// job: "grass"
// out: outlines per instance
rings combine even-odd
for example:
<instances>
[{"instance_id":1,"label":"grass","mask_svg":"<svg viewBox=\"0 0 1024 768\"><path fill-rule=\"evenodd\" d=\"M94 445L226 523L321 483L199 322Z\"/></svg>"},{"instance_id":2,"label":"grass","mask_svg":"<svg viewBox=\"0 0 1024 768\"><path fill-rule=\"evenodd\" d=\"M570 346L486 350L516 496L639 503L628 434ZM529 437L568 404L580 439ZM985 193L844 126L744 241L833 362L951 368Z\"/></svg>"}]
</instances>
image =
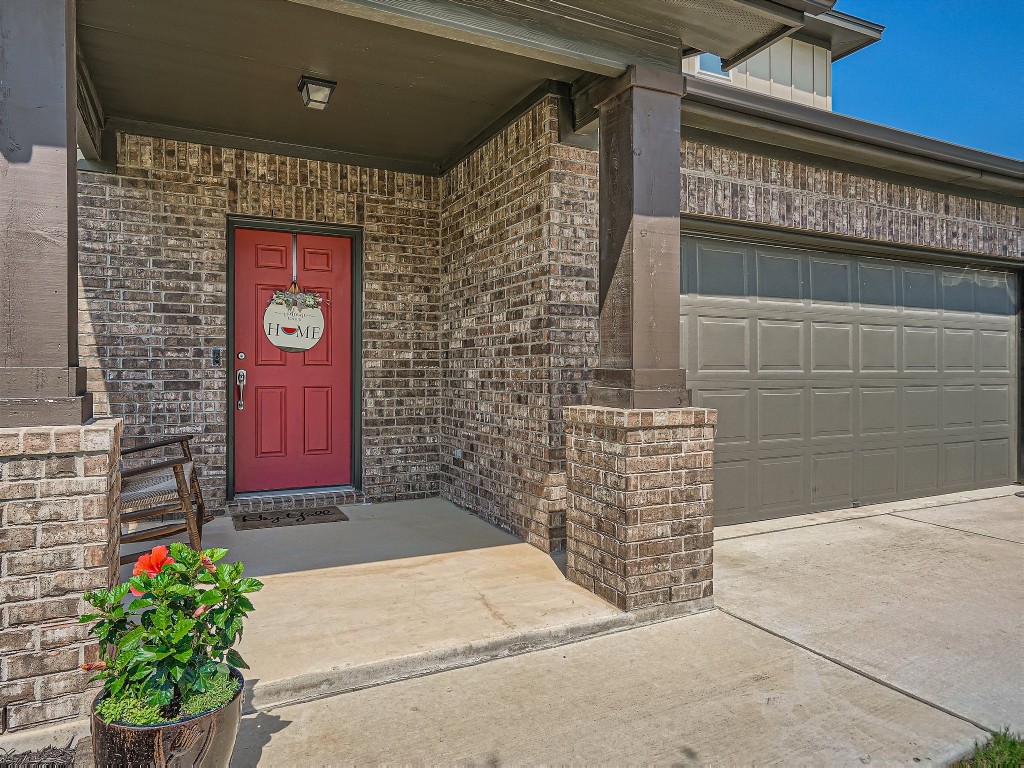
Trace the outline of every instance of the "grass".
<instances>
[{"instance_id":1,"label":"grass","mask_svg":"<svg viewBox=\"0 0 1024 768\"><path fill-rule=\"evenodd\" d=\"M956 768L1019 768L1024 765L1024 741L1019 734L1012 734L1007 727L1001 732L996 734L984 745L975 744L975 750L972 756L956 764Z\"/></svg>"}]
</instances>

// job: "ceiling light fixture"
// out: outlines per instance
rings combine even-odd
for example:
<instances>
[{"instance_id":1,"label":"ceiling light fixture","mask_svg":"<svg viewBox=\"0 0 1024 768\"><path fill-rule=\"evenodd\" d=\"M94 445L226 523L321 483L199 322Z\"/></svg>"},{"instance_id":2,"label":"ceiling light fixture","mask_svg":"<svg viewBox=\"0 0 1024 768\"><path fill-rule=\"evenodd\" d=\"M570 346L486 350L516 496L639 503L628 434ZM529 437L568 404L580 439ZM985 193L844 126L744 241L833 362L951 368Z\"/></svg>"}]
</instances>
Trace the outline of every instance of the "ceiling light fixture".
<instances>
[{"instance_id":1,"label":"ceiling light fixture","mask_svg":"<svg viewBox=\"0 0 1024 768\"><path fill-rule=\"evenodd\" d=\"M302 96L304 106L312 109L321 110L325 109L336 86L336 82L304 75L299 78L298 89Z\"/></svg>"}]
</instances>

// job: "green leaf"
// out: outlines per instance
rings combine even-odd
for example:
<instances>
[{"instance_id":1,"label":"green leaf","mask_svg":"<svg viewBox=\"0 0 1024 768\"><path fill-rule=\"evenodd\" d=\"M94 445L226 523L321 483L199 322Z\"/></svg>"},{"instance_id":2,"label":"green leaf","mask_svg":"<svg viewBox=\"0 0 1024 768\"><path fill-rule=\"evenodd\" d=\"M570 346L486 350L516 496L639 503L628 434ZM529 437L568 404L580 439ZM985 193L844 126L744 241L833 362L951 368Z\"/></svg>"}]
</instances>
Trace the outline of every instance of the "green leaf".
<instances>
[{"instance_id":1,"label":"green leaf","mask_svg":"<svg viewBox=\"0 0 1024 768\"><path fill-rule=\"evenodd\" d=\"M255 610L253 604L245 597L240 595L236 599L236 604L244 610L249 611Z\"/></svg>"},{"instance_id":2,"label":"green leaf","mask_svg":"<svg viewBox=\"0 0 1024 768\"><path fill-rule=\"evenodd\" d=\"M91 614L86 614L80 617L79 620L80 623L87 623L95 620L101 617L102 614L96 613Z\"/></svg>"},{"instance_id":3,"label":"green leaf","mask_svg":"<svg viewBox=\"0 0 1024 768\"><path fill-rule=\"evenodd\" d=\"M134 600L129 604L128 609L131 612L137 611L149 607L153 605L153 601L149 598L139 597Z\"/></svg>"},{"instance_id":4,"label":"green leaf","mask_svg":"<svg viewBox=\"0 0 1024 768\"><path fill-rule=\"evenodd\" d=\"M230 576L233 582L241 578L244 572L244 564L240 561L233 563L230 567Z\"/></svg>"},{"instance_id":5,"label":"green leaf","mask_svg":"<svg viewBox=\"0 0 1024 768\"><path fill-rule=\"evenodd\" d=\"M191 648L187 648L184 650L174 654L174 658L178 661L184 664L188 663L191 659L193 655L193 652Z\"/></svg>"},{"instance_id":6,"label":"green leaf","mask_svg":"<svg viewBox=\"0 0 1024 768\"><path fill-rule=\"evenodd\" d=\"M165 607L161 607L152 613L152 620L155 627L161 630L165 630L169 627L171 618L169 609Z\"/></svg>"},{"instance_id":7,"label":"green leaf","mask_svg":"<svg viewBox=\"0 0 1024 768\"><path fill-rule=\"evenodd\" d=\"M138 642L140 638L144 636L146 632L145 628L141 626L138 626L133 629L121 637L116 644L119 649L123 650Z\"/></svg>"},{"instance_id":8,"label":"green leaf","mask_svg":"<svg viewBox=\"0 0 1024 768\"><path fill-rule=\"evenodd\" d=\"M233 649L229 649L226 654L227 662L232 666L236 668L249 669L249 667L237 651Z\"/></svg>"},{"instance_id":9,"label":"green leaf","mask_svg":"<svg viewBox=\"0 0 1024 768\"><path fill-rule=\"evenodd\" d=\"M130 585L126 583L122 583L115 587L111 592L110 596L112 602L119 602L125 598L130 589Z\"/></svg>"},{"instance_id":10,"label":"green leaf","mask_svg":"<svg viewBox=\"0 0 1024 768\"><path fill-rule=\"evenodd\" d=\"M197 622L193 619L185 619L179 621L175 626L171 636L171 642L177 644L190 632Z\"/></svg>"},{"instance_id":11,"label":"green leaf","mask_svg":"<svg viewBox=\"0 0 1024 768\"><path fill-rule=\"evenodd\" d=\"M238 587L241 593L245 593L258 592L263 588L264 584L255 578L248 577L240 580Z\"/></svg>"},{"instance_id":12,"label":"green leaf","mask_svg":"<svg viewBox=\"0 0 1024 768\"><path fill-rule=\"evenodd\" d=\"M222 548L213 548L204 550L203 554L205 554L207 558L214 562L216 562L224 558L227 554L229 550Z\"/></svg>"},{"instance_id":13,"label":"green leaf","mask_svg":"<svg viewBox=\"0 0 1024 768\"><path fill-rule=\"evenodd\" d=\"M199 599L199 604L211 606L218 604L223 600L223 594L219 589L210 589L203 592Z\"/></svg>"}]
</instances>

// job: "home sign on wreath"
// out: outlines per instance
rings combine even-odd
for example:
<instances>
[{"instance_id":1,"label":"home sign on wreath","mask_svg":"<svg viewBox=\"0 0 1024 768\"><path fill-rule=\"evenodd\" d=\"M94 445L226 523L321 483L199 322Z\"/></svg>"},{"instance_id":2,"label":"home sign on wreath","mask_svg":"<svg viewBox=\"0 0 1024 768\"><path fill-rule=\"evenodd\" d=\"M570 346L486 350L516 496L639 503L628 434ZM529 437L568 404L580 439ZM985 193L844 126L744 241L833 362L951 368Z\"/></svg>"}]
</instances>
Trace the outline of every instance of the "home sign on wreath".
<instances>
[{"instance_id":1,"label":"home sign on wreath","mask_svg":"<svg viewBox=\"0 0 1024 768\"><path fill-rule=\"evenodd\" d=\"M295 281L287 291L275 291L264 314L264 330L269 341L276 346L286 352L303 352L313 347L324 337L325 321L321 306L323 299L318 293L300 291Z\"/></svg>"}]
</instances>

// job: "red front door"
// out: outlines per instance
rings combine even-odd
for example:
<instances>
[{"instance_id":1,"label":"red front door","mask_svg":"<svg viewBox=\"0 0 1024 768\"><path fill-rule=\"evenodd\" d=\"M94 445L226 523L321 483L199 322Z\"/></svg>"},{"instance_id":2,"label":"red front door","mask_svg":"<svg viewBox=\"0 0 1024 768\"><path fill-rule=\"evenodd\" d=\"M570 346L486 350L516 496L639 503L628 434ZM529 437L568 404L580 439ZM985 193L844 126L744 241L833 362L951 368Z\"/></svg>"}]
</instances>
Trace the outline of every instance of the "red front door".
<instances>
[{"instance_id":1,"label":"red front door","mask_svg":"<svg viewBox=\"0 0 1024 768\"><path fill-rule=\"evenodd\" d=\"M271 490L352 484L351 414L352 239L348 238L236 228L234 248L234 353L230 407L234 409L234 484L236 492ZM286 291L292 283L293 261L299 290L321 294L324 322L323 337L304 352L288 352L271 343L263 326L265 312L275 291ZM245 387L238 384L238 371L244 371Z\"/></svg>"}]
</instances>

